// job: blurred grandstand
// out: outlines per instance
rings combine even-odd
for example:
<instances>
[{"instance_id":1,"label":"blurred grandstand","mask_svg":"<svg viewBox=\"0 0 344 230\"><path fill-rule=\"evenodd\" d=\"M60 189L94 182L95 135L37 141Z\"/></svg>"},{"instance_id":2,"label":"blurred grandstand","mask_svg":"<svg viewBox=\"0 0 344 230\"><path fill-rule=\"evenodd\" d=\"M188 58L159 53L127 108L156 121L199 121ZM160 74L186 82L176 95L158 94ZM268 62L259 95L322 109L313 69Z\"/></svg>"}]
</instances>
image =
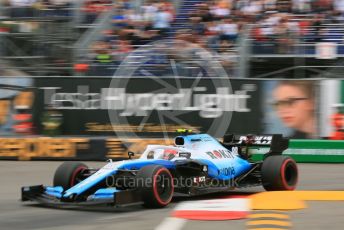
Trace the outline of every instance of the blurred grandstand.
<instances>
[{"instance_id":1,"label":"blurred grandstand","mask_svg":"<svg viewBox=\"0 0 344 230\"><path fill-rule=\"evenodd\" d=\"M0 57L1 75L66 76L74 75L103 76L113 76L119 64L132 50L149 45L153 41L164 39L177 39L187 41L189 45L181 50L173 46L161 51L166 58L172 57L179 60L180 75L192 76L193 72L187 70L191 68L195 57L193 53L196 46L208 49L223 65L231 77L319 77L340 77L343 71L344 43L344 0L338 0L177 0L173 1L129 0L100 0L0 0ZM153 71L154 75L166 76L174 74L170 71ZM158 63L154 62L148 63L155 69L161 68L161 54ZM321 54L321 49L326 51L331 48L334 52L327 57Z\"/></svg>"}]
</instances>

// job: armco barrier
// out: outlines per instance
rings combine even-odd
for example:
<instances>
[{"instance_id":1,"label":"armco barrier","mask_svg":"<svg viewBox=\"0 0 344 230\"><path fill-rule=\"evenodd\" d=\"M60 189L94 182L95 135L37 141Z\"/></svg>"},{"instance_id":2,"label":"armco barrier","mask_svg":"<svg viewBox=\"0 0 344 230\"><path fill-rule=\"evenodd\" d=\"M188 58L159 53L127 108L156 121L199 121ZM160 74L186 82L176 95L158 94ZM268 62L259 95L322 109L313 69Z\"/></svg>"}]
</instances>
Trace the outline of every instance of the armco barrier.
<instances>
[{"instance_id":1,"label":"armco barrier","mask_svg":"<svg viewBox=\"0 0 344 230\"><path fill-rule=\"evenodd\" d=\"M124 141L116 138L102 137L38 137L16 138L5 137L7 138L0 138L0 160L82 160L86 161L89 160L102 161L109 158L116 160L127 158L127 152L132 151L136 153L141 153L148 144L171 144L173 140L153 139L129 139ZM291 140L288 149L283 153L294 158L297 162L320 163L344 163L344 141L316 140ZM263 156L268 150L268 148L255 148L250 150L253 155L253 160L261 160Z\"/></svg>"},{"instance_id":2,"label":"armco barrier","mask_svg":"<svg viewBox=\"0 0 344 230\"><path fill-rule=\"evenodd\" d=\"M283 153L290 156L298 162L313 163L344 163L344 141L320 140L294 140L290 140L289 148ZM263 154L269 149L265 148L260 148L258 149L253 149L252 152L254 160L259 160L263 158Z\"/></svg>"}]
</instances>

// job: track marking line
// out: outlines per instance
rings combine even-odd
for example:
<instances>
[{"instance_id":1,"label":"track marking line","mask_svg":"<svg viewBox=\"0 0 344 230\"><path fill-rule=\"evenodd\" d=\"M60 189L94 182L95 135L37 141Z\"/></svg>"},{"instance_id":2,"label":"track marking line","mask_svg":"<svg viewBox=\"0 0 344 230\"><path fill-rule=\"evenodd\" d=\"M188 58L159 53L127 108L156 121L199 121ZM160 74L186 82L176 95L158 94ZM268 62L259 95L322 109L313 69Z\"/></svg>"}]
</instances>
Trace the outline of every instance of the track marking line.
<instances>
[{"instance_id":1,"label":"track marking line","mask_svg":"<svg viewBox=\"0 0 344 230\"><path fill-rule=\"evenodd\" d=\"M284 230L286 229L276 228L251 228L249 229L247 230Z\"/></svg>"},{"instance_id":2,"label":"track marking line","mask_svg":"<svg viewBox=\"0 0 344 230\"><path fill-rule=\"evenodd\" d=\"M217 199L207 200L189 201L183 202L177 205L174 209L175 211L179 210L206 211L233 211L231 212L238 211L249 211L250 209L250 203L249 199L245 198L235 198L231 199Z\"/></svg>"},{"instance_id":3,"label":"track marking line","mask_svg":"<svg viewBox=\"0 0 344 230\"><path fill-rule=\"evenodd\" d=\"M257 213L255 214L251 214L247 216L247 217L251 219L258 218L269 218L286 219L290 219L290 217L289 216L285 214L269 213Z\"/></svg>"},{"instance_id":4,"label":"track marking line","mask_svg":"<svg viewBox=\"0 0 344 230\"><path fill-rule=\"evenodd\" d=\"M187 220L185 219L170 217L166 218L153 230L178 230L182 229L185 224Z\"/></svg>"},{"instance_id":5,"label":"track marking line","mask_svg":"<svg viewBox=\"0 0 344 230\"><path fill-rule=\"evenodd\" d=\"M274 220L251 220L253 221L248 221L246 225L250 226L255 225L274 225L286 227L290 227L293 225L290 222Z\"/></svg>"},{"instance_id":6,"label":"track marking line","mask_svg":"<svg viewBox=\"0 0 344 230\"><path fill-rule=\"evenodd\" d=\"M246 218L249 213L250 209L250 204L249 199L245 198L235 198L231 199L215 199L209 200L189 201L178 204L172 212L170 216L192 220L207 220L209 221L222 220L241 219Z\"/></svg>"}]
</instances>

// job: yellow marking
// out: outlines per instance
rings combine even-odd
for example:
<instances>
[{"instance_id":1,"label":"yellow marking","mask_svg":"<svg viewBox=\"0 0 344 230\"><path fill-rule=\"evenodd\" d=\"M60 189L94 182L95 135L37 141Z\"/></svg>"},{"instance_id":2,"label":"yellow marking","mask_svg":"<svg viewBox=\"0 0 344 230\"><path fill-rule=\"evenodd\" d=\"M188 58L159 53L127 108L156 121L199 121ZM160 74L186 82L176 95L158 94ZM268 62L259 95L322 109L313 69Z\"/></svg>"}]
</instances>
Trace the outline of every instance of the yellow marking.
<instances>
[{"instance_id":1,"label":"yellow marking","mask_svg":"<svg viewBox=\"0 0 344 230\"><path fill-rule=\"evenodd\" d=\"M251 214L247 217L252 219L255 218L274 218L285 219L289 219L289 216L285 214L269 213L259 213L255 214Z\"/></svg>"},{"instance_id":2,"label":"yellow marking","mask_svg":"<svg viewBox=\"0 0 344 230\"><path fill-rule=\"evenodd\" d=\"M275 191L273 192L264 192L255 194L250 196L251 200L251 209L270 210L293 210L306 208L306 205L304 201L344 201L344 191Z\"/></svg>"},{"instance_id":3,"label":"yellow marking","mask_svg":"<svg viewBox=\"0 0 344 230\"><path fill-rule=\"evenodd\" d=\"M284 230L286 229L278 228L250 228L247 230Z\"/></svg>"},{"instance_id":4,"label":"yellow marking","mask_svg":"<svg viewBox=\"0 0 344 230\"><path fill-rule=\"evenodd\" d=\"M344 201L344 191L291 191L293 192L288 192L295 196L299 199L301 199L307 201Z\"/></svg>"},{"instance_id":5,"label":"yellow marking","mask_svg":"<svg viewBox=\"0 0 344 230\"><path fill-rule=\"evenodd\" d=\"M248 227L249 226L256 225L274 225L286 227L290 227L293 225L289 222L284 221L270 220L258 220L256 221L251 221L247 222Z\"/></svg>"},{"instance_id":6,"label":"yellow marking","mask_svg":"<svg viewBox=\"0 0 344 230\"><path fill-rule=\"evenodd\" d=\"M251 196L251 209L256 210L294 210L307 208L305 202L295 197L291 196L282 196L278 194L277 195L270 192L263 192Z\"/></svg>"}]
</instances>

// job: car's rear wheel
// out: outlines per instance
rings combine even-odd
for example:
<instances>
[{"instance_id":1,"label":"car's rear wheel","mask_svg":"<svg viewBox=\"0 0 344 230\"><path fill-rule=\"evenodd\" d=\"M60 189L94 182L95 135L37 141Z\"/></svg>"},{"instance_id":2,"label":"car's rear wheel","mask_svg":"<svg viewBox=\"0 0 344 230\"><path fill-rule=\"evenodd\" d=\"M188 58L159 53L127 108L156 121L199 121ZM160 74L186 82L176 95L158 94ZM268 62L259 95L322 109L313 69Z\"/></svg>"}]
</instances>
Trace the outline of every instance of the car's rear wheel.
<instances>
[{"instance_id":1,"label":"car's rear wheel","mask_svg":"<svg viewBox=\"0 0 344 230\"><path fill-rule=\"evenodd\" d=\"M66 190L72 187L84 179L84 173L88 168L86 165L80 162L65 162L62 164L56 169L53 181L53 185L56 186L61 186Z\"/></svg>"},{"instance_id":2,"label":"car's rear wheel","mask_svg":"<svg viewBox=\"0 0 344 230\"><path fill-rule=\"evenodd\" d=\"M295 190L298 180L298 170L296 162L291 158L287 156L278 155L276 156L270 156L266 158L263 162L261 170L262 180L263 187L268 191Z\"/></svg>"},{"instance_id":3,"label":"car's rear wheel","mask_svg":"<svg viewBox=\"0 0 344 230\"><path fill-rule=\"evenodd\" d=\"M138 172L136 179L137 185L142 197L143 203L144 201L144 206L152 208L159 208L163 207L167 205L171 202L173 195L174 191L173 178L169 170L162 166L156 165L150 165L141 168Z\"/></svg>"}]
</instances>

